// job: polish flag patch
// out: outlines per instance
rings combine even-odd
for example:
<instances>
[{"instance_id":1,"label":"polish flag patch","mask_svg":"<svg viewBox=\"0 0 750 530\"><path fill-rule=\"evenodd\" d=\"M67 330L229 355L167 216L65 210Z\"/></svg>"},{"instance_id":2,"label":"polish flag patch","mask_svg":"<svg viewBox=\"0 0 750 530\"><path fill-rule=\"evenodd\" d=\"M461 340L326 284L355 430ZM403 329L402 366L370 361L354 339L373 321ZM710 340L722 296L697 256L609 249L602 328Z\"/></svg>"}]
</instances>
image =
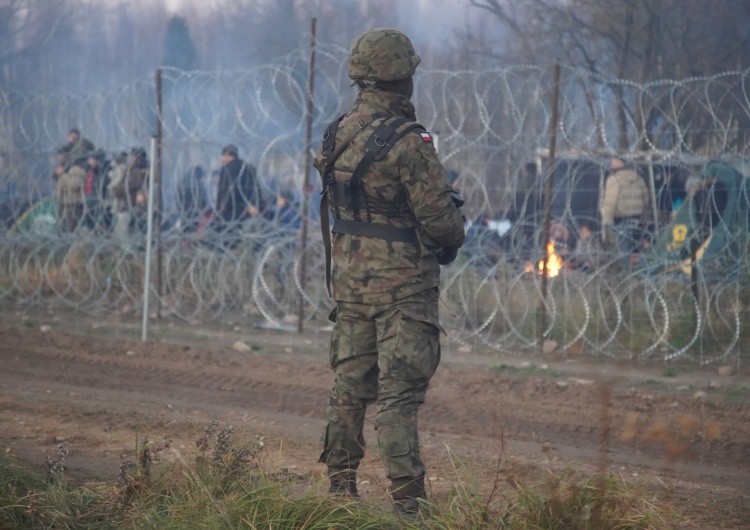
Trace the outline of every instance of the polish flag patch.
<instances>
[{"instance_id":1,"label":"polish flag patch","mask_svg":"<svg viewBox=\"0 0 750 530\"><path fill-rule=\"evenodd\" d=\"M423 141L426 142L432 142L433 140L431 136L428 132L421 132L420 135Z\"/></svg>"}]
</instances>

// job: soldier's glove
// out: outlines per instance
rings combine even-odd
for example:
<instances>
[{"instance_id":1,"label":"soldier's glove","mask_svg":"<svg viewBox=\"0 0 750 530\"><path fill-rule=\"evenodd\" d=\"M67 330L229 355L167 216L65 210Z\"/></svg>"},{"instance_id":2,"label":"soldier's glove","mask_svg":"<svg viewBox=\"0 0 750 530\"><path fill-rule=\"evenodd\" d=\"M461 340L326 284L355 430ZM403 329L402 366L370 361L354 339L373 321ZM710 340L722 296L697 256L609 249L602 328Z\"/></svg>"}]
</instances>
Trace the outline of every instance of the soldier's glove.
<instances>
[{"instance_id":1,"label":"soldier's glove","mask_svg":"<svg viewBox=\"0 0 750 530\"><path fill-rule=\"evenodd\" d=\"M448 247L442 247L441 251L437 255L437 260L440 265L447 265L453 262L457 257L460 247L456 246L450 246Z\"/></svg>"}]
</instances>

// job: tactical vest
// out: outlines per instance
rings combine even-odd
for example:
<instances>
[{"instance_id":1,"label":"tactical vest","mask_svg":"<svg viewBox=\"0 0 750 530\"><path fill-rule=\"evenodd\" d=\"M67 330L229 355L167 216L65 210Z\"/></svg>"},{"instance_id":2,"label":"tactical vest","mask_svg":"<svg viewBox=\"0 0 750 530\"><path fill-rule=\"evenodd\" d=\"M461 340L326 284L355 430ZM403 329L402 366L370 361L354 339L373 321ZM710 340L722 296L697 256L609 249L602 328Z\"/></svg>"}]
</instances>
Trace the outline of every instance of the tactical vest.
<instances>
[{"instance_id":1,"label":"tactical vest","mask_svg":"<svg viewBox=\"0 0 750 530\"><path fill-rule=\"evenodd\" d=\"M358 122L359 127L336 147L336 138L339 125L345 114L333 121L326 129L323 136L322 153L325 162L322 170L323 188L320 209L321 228L326 254L326 282L330 296L331 270L331 232L372 237L390 241L417 243L416 228L401 228L386 224L372 222L372 213L386 214L390 217L397 217L409 211L409 206L405 199L400 202L379 203L366 195L362 185L362 179L372 162L383 159L398 140L413 130L426 130L420 124L401 117L376 113L367 119L363 118ZM360 132L377 121L381 122L374 129L365 143L363 156L355 168L350 179L346 181L337 181L334 174L336 161ZM329 228L329 195L332 201L332 207L334 222L333 228ZM342 209L350 212L354 220L345 220L341 218Z\"/></svg>"}]
</instances>

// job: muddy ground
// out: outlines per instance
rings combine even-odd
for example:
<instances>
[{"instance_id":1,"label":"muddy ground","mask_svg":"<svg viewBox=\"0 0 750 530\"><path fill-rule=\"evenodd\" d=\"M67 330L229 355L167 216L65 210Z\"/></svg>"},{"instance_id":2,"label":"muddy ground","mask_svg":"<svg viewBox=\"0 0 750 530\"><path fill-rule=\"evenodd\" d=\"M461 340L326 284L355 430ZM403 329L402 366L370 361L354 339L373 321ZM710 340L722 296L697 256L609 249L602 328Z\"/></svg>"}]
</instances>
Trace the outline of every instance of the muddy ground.
<instances>
[{"instance_id":1,"label":"muddy ground","mask_svg":"<svg viewBox=\"0 0 750 530\"><path fill-rule=\"evenodd\" d=\"M215 416L223 426L236 425L241 440L264 435L269 466L300 472L312 485L321 479L325 468L317 463L323 411L333 376L327 365L326 332L298 334L257 329L201 329L177 323L163 323L152 331L153 343L138 342L137 322L70 315L56 317L45 324L19 312L0 312L0 449L35 467L43 467L45 453L54 456L59 442L65 440L71 450L66 462L68 475L79 480L115 480L123 455L133 455L137 437L169 437L177 451L192 453L205 425ZM682 367L666 369L661 365L614 364L587 358L509 356L448 344L420 415L423 451L433 492L445 491L450 484L476 478L479 484L492 482L501 468L504 479L512 472L518 480L535 480L541 472L572 468L586 475L603 466L631 482L644 484L670 502L684 517L684 528L750 528L750 372L746 366L731 375L719 376L715 367ZM371 413L366 431L368 455L359 475L365 497L383 497L385 479L378 461ZM245 352L233 348L238 340L249 346Z\"/></svg>"}]
</instances>

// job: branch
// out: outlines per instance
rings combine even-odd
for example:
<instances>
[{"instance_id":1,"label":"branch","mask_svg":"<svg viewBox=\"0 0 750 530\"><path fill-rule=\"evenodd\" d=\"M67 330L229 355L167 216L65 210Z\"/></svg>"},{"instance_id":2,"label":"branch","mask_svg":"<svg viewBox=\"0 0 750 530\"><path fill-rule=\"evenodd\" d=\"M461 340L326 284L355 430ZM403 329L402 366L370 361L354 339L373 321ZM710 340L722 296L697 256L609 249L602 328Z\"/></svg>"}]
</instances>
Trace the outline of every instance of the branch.
<instances>
[{"instance_id":1,"label":"branch","mask_svg":"<svg viewBox=\"0 0 750 530\"><path fill-rule=\"evenodd\" d=\"M482 9L492 14L517 34L517 35L524 36L524 32L518 24L516 18L509 15L500 5L498 0L469 0L471 5L480 9Z\"/></svg>"}]
</instances>

